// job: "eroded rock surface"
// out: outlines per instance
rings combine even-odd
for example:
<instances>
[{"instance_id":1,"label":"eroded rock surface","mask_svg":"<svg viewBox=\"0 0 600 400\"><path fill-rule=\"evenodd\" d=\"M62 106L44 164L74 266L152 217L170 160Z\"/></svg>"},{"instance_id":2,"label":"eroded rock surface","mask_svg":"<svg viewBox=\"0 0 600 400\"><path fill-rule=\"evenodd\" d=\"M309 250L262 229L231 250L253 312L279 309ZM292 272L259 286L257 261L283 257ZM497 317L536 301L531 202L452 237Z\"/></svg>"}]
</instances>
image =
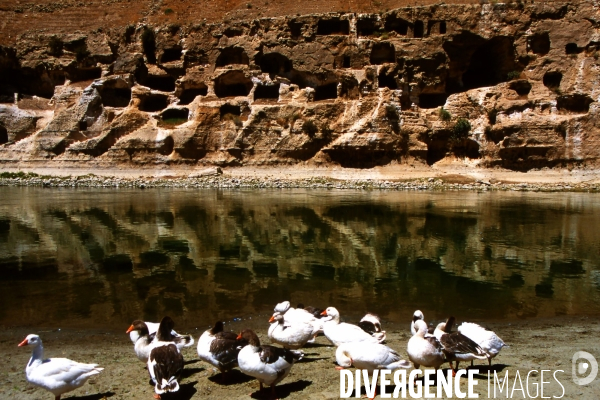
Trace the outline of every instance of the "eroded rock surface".
<instances>
[{"instance_id":1,"label":"eroded rock surface","mask_svg":"<svg viewBox=\"0 0 600 400\"><path fill-rule=\"evenodd\" d=\"M594 2L577 2L444 5L404 8L377 14L335 13L256 19L226 24L160 25L143 24L68 34L47 31L22 34L14 44L0 47L0 161L5 165L38 165L107 167L283 165L306 164L364 168L395 163L400 165L463 162L476 167L501 167L517 170L548 167L598 166L600 135L598 70L600 50L599 11Z\"/></svg>"}]
</instances>

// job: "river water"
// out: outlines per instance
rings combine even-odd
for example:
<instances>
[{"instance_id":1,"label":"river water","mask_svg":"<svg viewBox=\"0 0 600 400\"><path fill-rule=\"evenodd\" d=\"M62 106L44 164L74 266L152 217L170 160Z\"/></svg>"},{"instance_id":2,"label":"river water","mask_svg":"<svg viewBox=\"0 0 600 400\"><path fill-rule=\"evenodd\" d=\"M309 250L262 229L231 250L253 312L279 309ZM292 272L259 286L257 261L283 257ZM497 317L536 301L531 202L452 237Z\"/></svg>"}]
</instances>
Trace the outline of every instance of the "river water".
<instances>
[{"instance_id":1,"label":"river water","mask_svg":"<svg viewBox=\"0 0 600 400\"><path fill-rule=\"evenodd\" d=\"M217 319L264 318L277 302L287 299L319 307L335 306L351 321L370 310L388 321L409 323L414 309L422 309L428 320L443 319L450 315L476 321L600 314L600 196L586 193L333 191L329 190L184 190L62 189L2 187L0 195L0 327L59 327L124 330L134 318L157 321L170 314L181 327L206 327Z\"/></svg>"}]
</instances>

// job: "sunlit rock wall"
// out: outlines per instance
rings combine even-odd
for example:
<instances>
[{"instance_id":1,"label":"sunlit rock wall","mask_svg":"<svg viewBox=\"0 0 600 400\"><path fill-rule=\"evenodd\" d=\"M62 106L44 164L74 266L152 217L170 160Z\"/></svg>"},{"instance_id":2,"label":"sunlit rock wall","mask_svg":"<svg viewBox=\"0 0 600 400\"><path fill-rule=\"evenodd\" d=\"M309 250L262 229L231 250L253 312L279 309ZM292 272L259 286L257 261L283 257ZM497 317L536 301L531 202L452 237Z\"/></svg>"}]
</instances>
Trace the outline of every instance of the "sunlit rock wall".
<instances>
[{"instance_id":1,"label":"sunlit rock wall","mask_svg":"<svg viewBox=\"0 0 600 400\"><path fill-rule=\"evenodd\" d=\"M600 15L596 2L576 2L518 2L475 5L437 5L397 9L380 14L334 13L257 19L226 24L149 25L141 24L68 34L38 31L21 35L14 45L0 47L0 162L5 166L150 167L188 168L201 165L337 165L356 169L391 164L405 165L462 162L475 167L502 167L517 170L548 167L598 166L598 77L600 42L597 20Z\"/></svg>"}]
</instances>

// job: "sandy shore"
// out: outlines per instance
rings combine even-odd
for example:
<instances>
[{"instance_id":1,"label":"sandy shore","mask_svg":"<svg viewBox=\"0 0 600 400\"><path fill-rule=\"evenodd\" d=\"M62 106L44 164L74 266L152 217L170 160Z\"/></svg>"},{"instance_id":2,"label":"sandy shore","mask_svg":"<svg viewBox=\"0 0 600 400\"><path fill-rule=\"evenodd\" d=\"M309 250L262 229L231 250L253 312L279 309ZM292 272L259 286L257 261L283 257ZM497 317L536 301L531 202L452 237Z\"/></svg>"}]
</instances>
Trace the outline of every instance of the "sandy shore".
<instances>
[{"instance_id":1,"label":"sandy shore","mask_svg":"<svg viewBox=\"0 0 600 400\"><path fill-rule=\"evenodd\" d=\"M504 377L508 374L508 385L501 396L497 387L496 398L533 398L542 378L541 370L552 370L544 374L544 396L569 399L596 399L600 397L600 377L587 386L574 385L572 378L571 362L574 352L582 350L600 357L600 317L557 317L556 318L497 322L484 324L498 333L511 347L505 348L495 360L492 369ZM40 334L44 342L47 357L68 357L79 361L96 362L105 368L101 375L62 398L96 399L151 399L153 394L145 367L135 356L131 342L125 332L108 332L77 330L52 331L41 329L2 329L0 336L0 349L4 365L0 372L0 396L6 399L51 399L52 395L25 382L24 368L30 355L29 349L16 347L26 334L33 332ZM277 397L292 399L339 399L340 374L335 368L334 347L330 346L325 337L319 337L316 344L304 349L306 355L304 360L294 366L291 373L277 388ZM260 398L257 381L247 377L235 370L226 384L220 383L220 374L209 365L199 360L194 346L183 351L187 363L177 399L229 399ZM410 334L407 324L395 324L387 322L384 326L388 334L387 344L406 358L406 347ZM480 398L488 398L487 371L486 363L476 363L478 385L474 387ZM248 321L226 325L225 327L236 331L243 327L253 327L266 342L267 321ZM462 378L461 387L466 391L467 379ZM524 394L516 377L517 371L521 378ZM194 336L198 338L203 328L197 330ZM494 398L493 385L489 397ZM509 397L505 395L509 386Z\"/></svg>"}]
</instances>

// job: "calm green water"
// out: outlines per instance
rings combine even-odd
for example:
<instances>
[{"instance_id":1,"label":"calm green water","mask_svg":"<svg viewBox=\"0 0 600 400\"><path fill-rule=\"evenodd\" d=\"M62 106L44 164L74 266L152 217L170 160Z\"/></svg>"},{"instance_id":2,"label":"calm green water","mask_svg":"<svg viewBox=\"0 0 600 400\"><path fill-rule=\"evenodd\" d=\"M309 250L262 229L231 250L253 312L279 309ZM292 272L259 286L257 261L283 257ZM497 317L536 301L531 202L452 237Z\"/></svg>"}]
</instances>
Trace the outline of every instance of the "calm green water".
<instances>
[{"instance_id":1,"label":"calm green water","mask_svg":"<svg viewBox=\"0 0 600 400\"><path fill-rule=\"evenodd\" d=\"M487 193L444 192L430 193L293 190L254 191L190 190L71 190L0 187L0 326L69 327L123 329L134 319L160 320L163 315L172 315L180 327L204 327L219 319L259 317L272 311L274 304L285 299L320 307L335 306L350 320L372 310L388 321L409 323L414 308L423 310L428 320L454 315L461 319L479 320L545 317L577 314L600 315L600 196L591 194Z\"/></svg>"}]
</instances>

